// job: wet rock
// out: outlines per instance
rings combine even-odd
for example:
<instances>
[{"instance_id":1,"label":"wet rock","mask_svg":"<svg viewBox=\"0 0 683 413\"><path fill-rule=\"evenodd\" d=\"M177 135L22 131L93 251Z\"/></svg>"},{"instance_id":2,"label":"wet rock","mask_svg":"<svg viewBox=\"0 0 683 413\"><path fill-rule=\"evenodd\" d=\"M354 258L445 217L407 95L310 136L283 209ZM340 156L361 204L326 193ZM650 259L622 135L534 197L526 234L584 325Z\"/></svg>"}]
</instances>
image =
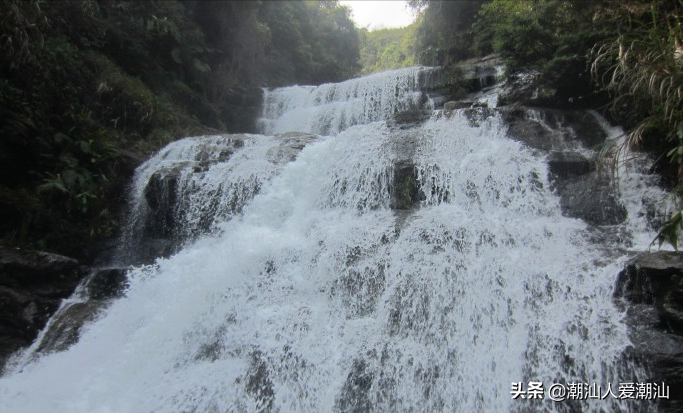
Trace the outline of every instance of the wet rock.
<instances>
[{"instance_id":1,"label":"wet rock","mask_svg":"<svg viewBox=\"0 0 683 413\"><path fill-rule=\"evenodd\" d=\"M498 106L511 106L515 105L530 106L547 106L550 102L549 96L554 92L543 87L540 72L532 72L519 75L512 79L508 79L505 84L500 93L498 101Z\"/></svg>"},{"instance_id":2,"label":"wet rock","mask_svg":"<svg viewBox=\"0 0 683 413\"><path fill-rule=\"evenodd\" d=\"M419 188L415 166L412 161L406 160L399 160L394 165L394 172L392 185L390 189L391 199L391 208L397 210L406 210L417 206L425 197Z\"/></svg>"},{"instance_id":3,"label":"wet rock","mask_svg":"<svg viewBox=\"0 0 683 413\"><path fill-rule=\"evenodd\" d=\"M70 296L83 277L87 274L87 270L72 258L40 251L23 250L0 247L0 369L2 369L9 355L20 348L29 345L59 306L61 299Z\"/></svg>"},{"instance_id":4,"label":"wet rock","mask_svg":"<svg viewBox=\"0 0 683 413\"><path fill-rule=\"evenodd\" d=\"M367 316L375 310L379 297L384 290L386 280L385 269L384 265L351 267L359 257L351 254L347 259L347 268L339 278L335 282L331 290L333 295L338 295L348 310L349 316L356 317L362 317Z\"/></svg>"},{"instance_id":5,"label":"wet rock","mask_svg":"<svg viewBox=\"0 0 683 413\"><path fill-rule=\"evenodd\" d=\"M134 251L126 256L126 258L132 265L138 265L153 262L157 257L167 258L176 252L177 252L180 246L177 240L166 238L159 238L145 237L137 241Z\"/></svg>"},{"instance_id":6,"label":"wet rock","mask_svg":"<svg viewBox=\"0 0 683 413\"><path fill-rule=\"evenodd\" d=\"M276 147L270 149L267 153L267 157L269 161L278 164L294 161L298 155L305 146L318 139L318 136L313 134L301 132L288 132L276 136L281 143Z\"/></svg>"},{"instance_id":7,"label":"wet rock","mask_svg":"<svg viewBox=\"0 0 683 413\"><path fill-rule=\"evenodd\" d=\"M480 107L475 107L464 109L463 113L467 119L470 126L473 127L479 127L485 120L494 115L495 111L492 109L486 107L482 107L478 106Z\"/></svg>"},{"instance_id":8,"label":"wet rock","mask_svg":"<svg viewBox=\"0 0 683 413\"><path fill-rule=\"evenodd\" d=\"M85 324L93 320L107 304L99 300L92 300L85 302L75 303L60 311L55 317L40 343L37 347L36 351L40 353L46 353L65 350L78 341L81 329Z\"/></svg>"},{"instance_id":9,"label":"wet rock","mask_svg":"<svg viewBox=\"0 0 683 413\"><path fill-rule=\"evenodd\" d=\"M267 363L263 360L261 351L254 351L252 354L252 361L247 375L246 386L246 391L256 400L256 412L268 412L272 411L273 403L275 395L274 386L269 374Z\"/></svg>"},{"instance_id":10,"label":"wet rock","mask_svg":"<svg viewBox=\"0 0 683 413\"><path fill-rule=\"evenodd\" d=\"M343 387L341 394L337 400L337 410L344 413L360 413L373 411L373 405L370 398L371 394L371 390L374 378L372 372L367 371L367 366L364 360L358 358L354 363Z\"/></svg>"},{"instance_id":11,"label":"wet rock","mask_svg":"<svg viewBox=\"0 0 683 413\"><path fill-rule=\"evenodd\" d=\"M497 66L501 66L503 62L502 58L496 54L492 54L484 57L471 59L460 62L456 66L462 75L463 80L469 83L470 88L473 90L479 90L485 87L495 84L497 80Z\"/></svg>"},{"instance_id":12,"label":"wet rock","mask_svg":"<svg viewBox=\"0 0 683 413\"><path fill-rule=\"evenodd\" d=\"M393 115L392 119L388 121L388 125L394 127L398 127L404 129L411 127L417 126L427 120L431 115L431 111L421 110L409 110L405 111L399 112Z\"/></svg>"},{"instance_id":13,"label":"wet rock","mask_svg":"<svg viewBox=\"0 0 683 413\"><path fill-rule=\"evenodd\" d=\"M607 136L602 126L594 116L586 111L580 111L530 108L519 106L497 108L503 120L507 124L510 137L523 143L532 148L544 151L558 151L575 150L579 145L590 149L603 142Z\"/></svg>"},{"instance_id":14,"label":"wet rock","mask_svg":"<svg viewBox=\"0 0 683 413\"><path fill-rule=\"evenodd\" d=\"M36 349L36 353L45 353L65 350L78 341L82 327L89 322L95 319L99 313L111 303L112 299L121 297L128 285L128 280L126 276L127 271L122 268L93 269L86 281L84 291L87 301L70 303L60 309L55 315L50 325L47 329Z\"/></svg>"},{"instance_id":15,"label":"wet rock","mask_svg":"<svg viewBox=\"0 0 683 413\"><path fill-rule=\"evenodd\" d=\"M508 126L508 135L512 138L527 145L528 147L545 151L562 148L564 143L563 136L542 123L537 119L530 118L528 110L521 107L515 107L513 108L502 108L498 109L502 116L503 120Z\"/></svg>"},{"instance_id":16,"label":"wet rock","mask_svg":"<svg viewBox=\"0 0 683 413\"><path fill-rule=\"evenodd\" d=\"M573 132L568 138L578 140L585 148L593 148L603 143L607 137L607 134L597 118L588 111L574 110L553 110L546 112L552 116L557 124L563 125L567 127Z\"/></svg>"},{"instance_id":17,"label":"wet rock","mask_svg":"<svg viewBox=\"0 0 683 413\"><path fill-rule=\"evenodd\" d=\"M22 345L27 345L32 341L49 318L59 306L60 299L40 296L19 290L2 286L0 286L0 343L16 340L20 341ZM0 359L7 354L0 351ZM11 351L16 350L16 348L9 350Z\"/></svg>"},{"instance_id":18,"label":"wet rock","mask_svg":"<svg viewBox=\"0 0 683 413\"><path fill-rule=\"evenodd\" d=\"M89 297L92 299L105 299L118 298L122 296L128 286L127 270L122 268L96 269L90 276L85 287Z\"/></svg>"},{"instance_id":19,"label":"wet rock","mask_svg":"<svg viewBox=\"0 0 683 413\"><path fill-rule=\"evenodd\" d=\"M658 251L641 253L630 260L618 275L614 293L616 304L627 307L625 320L629 327L629 337L633 345L634 359L645 368L648 374L648 382L665 383L669 388L672 400L662 400L658 410L664 412L680 412L683 404L676 396L683 393L683 252Z\"/></svg>"},{"instance_id":20,"label":"wet rock","mask_svg":"<svg viewBox=\"0 0 683 413\"><path fill-rule=\"evenodd\" d=\"M548 161L549 171L553 179L565 179L574 176L578 176L587 174L595 170L595 166L594 163L580 154L575 152L566 152L554 151L549 154Z\"/></svg>"},{"instance_id":21,"label":"wet rock","mask_svg":"<svg viewBox=\"0 0 683 413\"><path fill-rule=\"evenodd\" d=\"M475 102L471 101L448 101L443 105L443 109L446 111L453 111L453 110L469 108L473 106Z\"/></svg>"},{"instance_id":22,"label":"wet rock","mask_svg":"<svg viewBox=\"0 0 683 413\"><path fill-rule=\"evenodd\" d=\"M619 274L615 291L615 296L622 297L629 302L637 304L642 303L654 305L661 320L675 328L683 329L683 253L677 252L660 251L640 254L628 262L624 270Z\"/></svg>"},{"instance_id":23,"label":"wet rock","mask_svg":"<svg viewBox=\"0 0 683 413\"><path fill-rule=\"evenodd\" d=\"M75 259L56 254L38 251L14 249L0 247L0 285L30 292L41 296L62 298L70 295L83 276L81 266Z\"/></svg>"},{"instance_id":24,"label":"wet rock","mask_svg":"<svg viewBox=\"0 0 683 413\"><path fill-rule=\"evenodd\" d=\"M244 144L245 135L230 135L230 139L224 144L219 145L207 143L202 146L201 150L196 153L194 160L197 162L209 162L213 163L218 162L227 162L237 149L242 148Z\"/></svg>"},{"instance_id":25,"label":"wet rock","mask_svg":"<svg viewBox=\"0 0 683 413\"><path fill-rule=\"evenodd\" d=\"M176 224L175 207L179 201L178 185L181 175L187 165L187 161L173 166L160 169L153 173L150 178L144 191L144 196L146 201L152 212L148 217L145 228L146 235L150 237L167 238L171 237Z\"/></svg>"},{"instance_id":26,"label":"wet rock","mask_svg":"<svg viewBox=\"0 0 683 413\"><path fill-rule=\"evenodd\" d=\"M621 203L614 189L609 182L592 174L584 177L556 184L557 191L560 196L560 205L564 216L582 219L591 225L615 225L624 222L627 217L627 211Z\"/></svg>"}]
</instances>

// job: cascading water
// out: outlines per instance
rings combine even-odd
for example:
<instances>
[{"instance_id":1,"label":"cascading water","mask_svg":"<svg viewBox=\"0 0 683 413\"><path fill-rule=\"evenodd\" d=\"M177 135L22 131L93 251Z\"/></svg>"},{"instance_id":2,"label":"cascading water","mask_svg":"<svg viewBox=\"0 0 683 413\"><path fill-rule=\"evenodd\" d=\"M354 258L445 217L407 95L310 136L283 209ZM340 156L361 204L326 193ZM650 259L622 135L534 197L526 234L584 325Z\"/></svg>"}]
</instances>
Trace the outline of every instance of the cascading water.
<instances>
[{"instance_id":1,"label":"cascading water","mask_svg":"<svg viewBox=\"0 0 683 413\"><path fill-rule=\"evenodd\" d=\"M262 118L258 121L262 132L268 134L281 133L289 131L303 131L320 134L337 133L351 126L386 119L397 112L417 109L432 108L428 97L420 88L430 87L441 71L437 68L410 67L376 74L335 84L326 84L319 86L295 86L264 91L264 105Z\"/></svg>"},{"instance_id":2,"label":"cascading water","mask_svg":"<svg viewBox=\"0 0 683 413\"><path fill-rule=\"evenodd\" d=\"M36 361L17 365L0 380L0 412L503 412L558 411L593 412L648 411L654 406L611 397L555 403L547 399L511 399L511 383L537 381L549 386L553 383L588 382L604 386L646 378L622 356L630 341L611 298L615 276L625 259L605 259L591 243L586 223L562 216L557 196L551 191L545 157L508 138L506 128L496 113L476 119L462 109L406 130L378 121L350 127L335 135L310 140L292 162L266 163L281 137L250 135L225 164L215 163L199 171L201 178L179 180L194 183L186 197L189 209L223 204L219 191L237 182L252 182L238 209L226 209L211 225L211 232L169 258L130 270L128 291L82 332L80 339L66 351L43 355ZM335 131L389 114L381 104L375 113L349 121L345 114L375 110L353 107L356 95L345 93L348 103L323 100L307 108L292 105L276 113L269 105L302 100L312 89L294 87L272 91L265 112L271 119L269 133L291 130L321 131L309 113L320 111L344 122L325 122L324 130ZM186 162L193 171L201 151L195 141L184 141L166 150L141 168L137 178L152 176L164 161ZM387 83L378 95L391 94L421 70L413 69L370 77L369 83ZM396 182L398 160L411 159L415 177ZM210 145L235 149L229 138L213 137ZM416 207L396 211L397 197ZM326 86L330 91L345 89L352 83ZM145 191L139 185L137 199L142 203ZM364 80L353 81L359 91Z\"/></svg>"}]
</instances>

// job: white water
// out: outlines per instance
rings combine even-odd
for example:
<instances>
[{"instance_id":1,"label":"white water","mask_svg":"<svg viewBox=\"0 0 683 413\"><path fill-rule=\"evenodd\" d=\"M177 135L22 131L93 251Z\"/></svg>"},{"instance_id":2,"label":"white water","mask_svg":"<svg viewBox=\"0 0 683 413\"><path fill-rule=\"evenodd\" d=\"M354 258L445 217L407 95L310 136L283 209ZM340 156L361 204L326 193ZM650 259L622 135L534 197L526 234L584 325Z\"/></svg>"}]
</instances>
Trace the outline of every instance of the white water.
<instances>
[{"instance_id":1,"label":"white water","mask_svg":"<svg viewBox=\"0 0 683 413\"><path fill-rule=\"evenodd\" d=\"M426 197L419 210L398 214L388 209L396 134L381 121L352 127L306 146L295 160L276 170L257 157L243 160L248 175L275 175L262 181L260 192L238 214L173 257L131 270L128 296L113 303L100 320L88 326L79 341L67 351L46 355L33 364L21 365L0 380L0 411L4 413L33 412L329 412L333 411L452 412L562 411L566 407L547 400L511 400L511 382L543 381L546 391L552 383L577 381L603 384L631 381L639 374L623 364L621 356L629 338L611 299L614 280L625 259L605 261L588 241L584 222L561 217L558 199L549 189L545 159L506 137L505 128L494 115L473 128L460 112L448 119L434 119L412 132L418 136L414 156L420 186ZM581 411L629 411L636 403L611 399L576 402ZM268 152L276 138L251 136L252 154Z\"/></svg>"},{"instance_id":2,"label":"white water","mask_svg":"<svg viewBox=\"0 0 683 413\"><path fill-rule=\"evenodd\" d=\"M298 134L294 136L232 135L185 138L170 144L142 165L136 172L131 190L130 215L123 240L125 254L133 257L141 239L146 236L167 236L177 242L192 241L201 234L219 232L221 222L240 214L244 205L250 201L265 183L278 173L296 152L290 146L298 144L302 145L314 139L313 135ZM161 183L157 193L166 207L160 208L173 220L170 226L157 216L155 221L153 214L161 214L149 207L145 194L149 182L155 174L159 176L176 176L175 181Z\"/></svg>"},{"instance_id":3,"label":"white water","mask_svg":"<svg viewBox=\"0 0 683 413\"><path fill-rule=\"evenodd\" d=\"M264 105L262 117L259 121L261 132L268 134L273 134L291 131L302 131L321 134L335 134L351 126L385 119L397 112L414 109L431 109L430 100L419 88L429 86L439 71L435 68L410 67L375 74L334 84L326 84L319 86L294 86L264 91Z\"/></svg>"}]
</instances>

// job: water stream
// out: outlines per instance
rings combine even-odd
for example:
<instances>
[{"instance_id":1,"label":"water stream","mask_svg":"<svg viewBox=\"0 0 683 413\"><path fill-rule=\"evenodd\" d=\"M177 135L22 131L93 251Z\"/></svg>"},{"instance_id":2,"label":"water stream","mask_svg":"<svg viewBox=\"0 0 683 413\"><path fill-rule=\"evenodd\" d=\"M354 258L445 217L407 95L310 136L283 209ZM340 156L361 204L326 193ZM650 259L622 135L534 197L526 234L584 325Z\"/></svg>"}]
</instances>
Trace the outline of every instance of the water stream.
<instances>
[{"instance_id":1,"label":"water stream","mask_svg":"<svg viewBox=\"0 0 683 413\"><path fill-rule=\"evenodd\" d=\"M553 383L588 382L603 386L642 379L644 373L623 356L629 344L627 329L611 298L615 278L627 257L606 258L593 243L587 223L562 216L557 195L551 190L545 156L507 137L507 128L496 112L475 122L461 110L405 130L382 121L397 110L430 107L418 81L427 69L410 68L335 85L285 88L267 92L262 125L266 134L235 137L194 138L176 142L141 167L133 193L141 215L146 214L144 187L156 170L185 162L175 186L182 188L180 215L189 241L174 256L130 269L127 293L82 330L80 339L66 351L50 353L18 364L0 380L0 412L37 412L596 412L648 411L652 406L612 397L557 403L547 399L512 399L511 382L543 382L546 392ZM406 195L394 181L397 159L411 158L421 199L414 208L398 211L392 208L393 197ZM271 135L292 130L328 135L307 139L302 150L293 152L287 137ZM146 224L138 223L129 231L132 238ZM230 151L229 157L218 162L222 150Z\"/></svg>"}]
</instances>

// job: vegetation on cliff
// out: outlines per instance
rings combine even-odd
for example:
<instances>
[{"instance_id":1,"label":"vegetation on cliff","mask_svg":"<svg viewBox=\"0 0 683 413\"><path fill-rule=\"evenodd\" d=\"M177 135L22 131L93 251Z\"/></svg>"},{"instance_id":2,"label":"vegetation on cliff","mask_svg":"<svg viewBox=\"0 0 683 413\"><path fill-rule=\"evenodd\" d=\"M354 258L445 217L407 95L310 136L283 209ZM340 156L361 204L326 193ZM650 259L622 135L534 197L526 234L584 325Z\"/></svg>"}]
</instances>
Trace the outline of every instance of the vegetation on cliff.
<instances>
[{"instance_id":1,"label":"vegetation on cliff","mask_svg":"<svg viewBox=\"0 0 683 413\"><path fill-rule=\"evenodd\" d=\"M416 56L417 52L415 39L417 29L422 22L417 21L408 26L399 28L389 28L377 29L370 31L364 28L360 30L359 34L360 40L360 52L361 74L369 74L397 68L413 66L417 64Z\"/></svg>"},{"instance_id":2,"label":"vegetation on cliff","mask_svg":"<svg viewBox=\"0 0 683 413\"><path fill-rule=\"evenodd\" d=\"M2 0L0 19L0 111L2 115L0 150L0 243L78 255L91 241L112 235L117 230L122 190L134 165L131 156L149 153L173 139L218 129L236 132L249 130L259 103L251 88L299 83L317 83L344 80L359 71L359 39L348 10L335 1L245 2L211 2L184 0L151 1L93 0L63 1L23 0Z\"/></svg>"}]
</instances>

